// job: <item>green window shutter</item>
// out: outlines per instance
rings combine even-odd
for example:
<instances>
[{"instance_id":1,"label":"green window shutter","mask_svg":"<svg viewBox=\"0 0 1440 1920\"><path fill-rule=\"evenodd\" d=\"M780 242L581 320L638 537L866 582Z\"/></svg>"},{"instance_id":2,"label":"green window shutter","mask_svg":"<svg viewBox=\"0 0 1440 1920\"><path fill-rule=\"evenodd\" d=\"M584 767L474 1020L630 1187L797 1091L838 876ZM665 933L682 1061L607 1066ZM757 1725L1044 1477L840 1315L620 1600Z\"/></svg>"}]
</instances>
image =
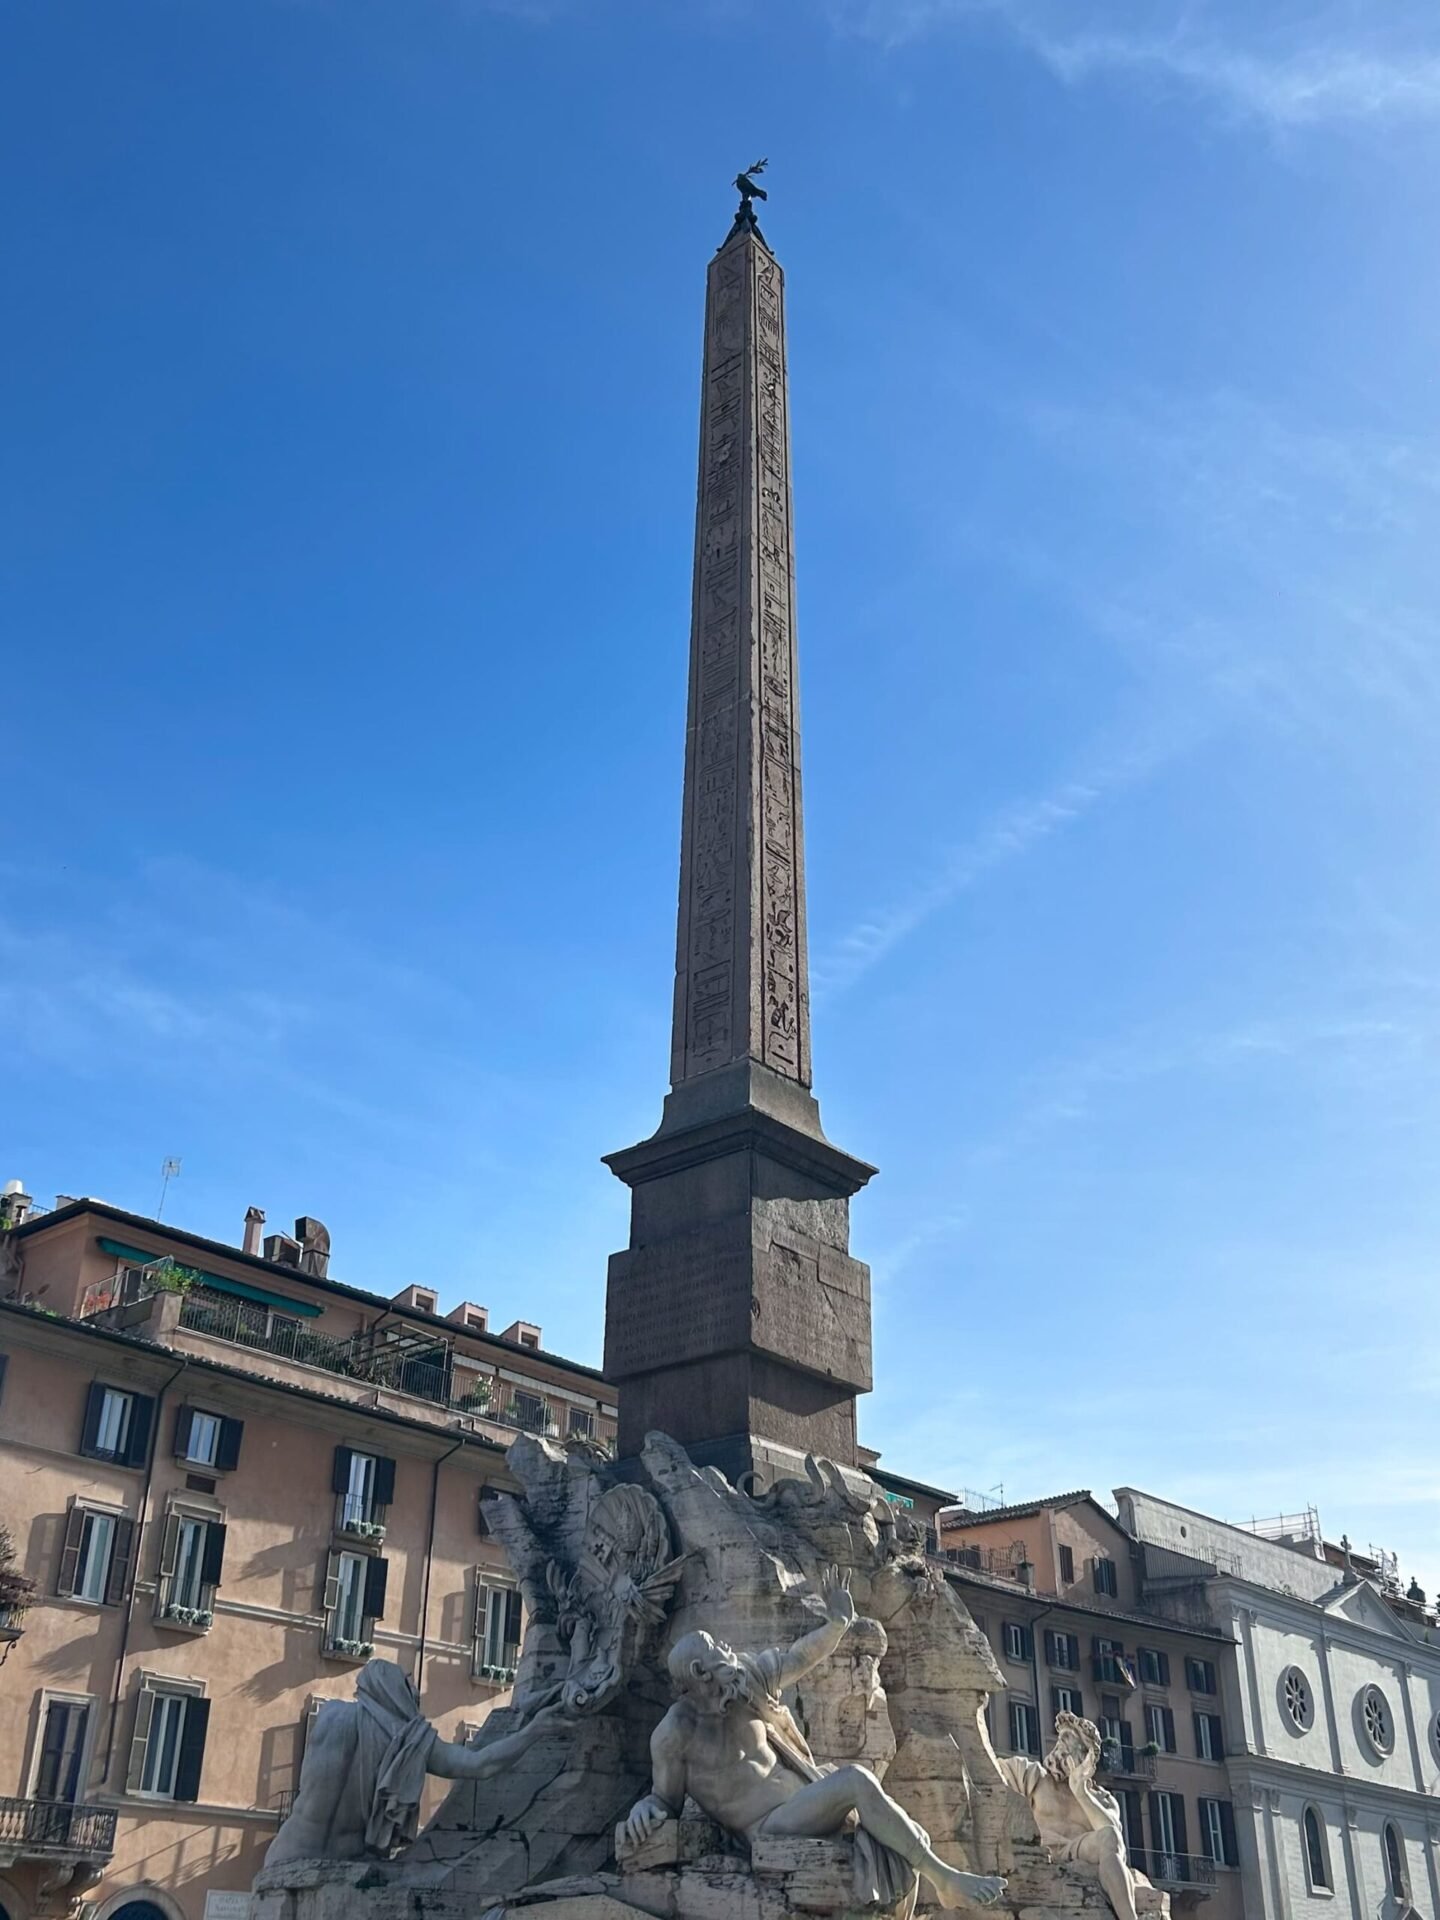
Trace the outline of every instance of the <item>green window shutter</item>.
<instances>
[{"instance_id":1,"label":"green window shutter","mask_svg":"<svg viewBox=\"0 0 1440 1920\"><path fill-rule=\"evenodd\" d=\"M193 1697L186 1700L178 1754L173 1798L177 1801L190 1802L198 1801L211 1702L203 1698Z\"/></svg>"},{"instance_id":2,"label":"green window shutter","mask_svg":"<svg viewBox=\"0 0 1440 1920\"><path fill-rule=\"evenodd\" d=\"M139 1792L142 1783L146 1751L155 1705L156 1695L150 1688L142 1686L137 1696L135 1721L126 1778L126 1791L132 1793Z\"/></svg>"},{"instance_id":3,"label":"green window shutter","mask_svg":"<svg viewBox=\"0 0 1440 1920\"><path fill-rule=\"evenodd\" d=\"M518 1588L512 1588L507 1592L504 1640L507 1648L514 1647L518 1650L522 1635L522 1597Z\"/></svg>"},{"instance_id":4,"label":"green window shutter","mask_svg":"<svg viewBox=\"0 0 1440 1920\"><path fill-rule=\"evenodd\" d=\"M202 1584L214 1588L221 1584L227 1531L225 1524L218 1522L208 1522L202 1556L201 1575Z\"/></svg>"},{"instance_id":5,"label":"green window shutter","mask_svg":"<svg viewBox=\"0 0 1440 1920\"><path fill-rule=\"evenodd\" d=\"M173 1444L173 1456L184 1460L188 1455L193 1429L195 1409L186 1403L177 1408Z\"/></svg>"},{"instance_id":6,"label":"green window shutter","mask_svg":"<svg viewBox=\"0 0 1440 1920\"><path fill-rule=\"evenodd\" d=\"M132 1562L135 1530L134 1524L129 1518L116 1518L111 1555L105 1590L105 1604L120 1605L124 1600Z\"/></svg>"},{"instance_id":7,"label":"green window shutter","mask_svg":"<svg viewBox=\"0 0 1440 1920\"><path fill-rule=\"evenodd\" d=\"M382 1557L376 1556L368 1561L365 1567L363 1609L364 1616L373 1621L383 1617L386 1605L388 1570L388 1562Z\"/></svg>"},{"instance_id":8,"label":"green window shutter","mask_svg":"<svg viewBox=\"0 0 1440 1920\"><path fill-rule=\"evenodd\" d=\"M1238 1850L1233 1805L1230 1801L1223 1800L1218 1802L1224 1855L1224 1864L1233 1867L1238 1865Z\"/></svg>"},{"instance_id":9,"label":"green window shutter","mask_svg":"<svg viewBox=\"0 0 1440 1920\"><path fill-rule=\"evenodd\" d=\"M334 1451L332 1471L332 1491L343 1496L349 1489L350 1464L353 1457L353 1450L343 1445L337 1445Z\"/></svg>"},{"instance_id":10,"label":"green window shutter","mask_svg":"<svg viewBox=\"0 0 1440 1920\"><path fill-rule=\"evenodd\" d=\"M238 1465L244 1425L242 1420L225 1417L221 1420L217 1449L216 1466L218 1470L233 1471Z\"/></svg>"},{"instance_id":11,"label":"green window shutter","mask_svg":"<svg viewBox=\"0 0 1440 1920\"><path fill-rule=\"evenodd\" d=\"M84 1508L73 1504L68 1513L57 1578L56 1592L60 1596L70 1596L74 1594L86 1514Z\"/></svg>"},{"instance_id":12,"label":"green window shutter","mask_svg":"<svg viewBox=\"0 0 1440 1920\"><path fill-rule=\"evenodd\" d=\"M99 1381L91 1382L87 1395L86 1406L82 1424L81 1453L93 1456L97 1446L106 1388Z\"/></svg>"},{"instance_id":13,"label":"green window shutter","mask_svg":"<svg viewBox=\"0 0 1440 1920\"><path fill-rule=\"evenodd\" d=\"M148 1455L149 1442L155 1409L155 1402L151 1397L135 1394L131 1396L132 1404L124 1464L134 1467L144 1465Z\"/></svg>"},{"instance_id":14,"label":"green window shutter","mask_svg":"<svg viewBox=\"0 0 1440 1920\"><path fill-rule=\"evenodd\" d=\"M322 1610L332 1617L339 1605L340 1595L340 1583L339 1572L340 1556L332 1551L327 1557L324 1576L322 1600Z\"/></svg>"},{"instance_id":15,"label":"green window shutter","mask_svg":"<svg viewBox=\"0 0 1440 1920\"><path fill-rule=\"evenodd\" d=\"M394 1501L396 1463L393 1458L382 1456L375 1456L373 1487L373 1499L376 1506L389 1506Z\"/></svg>"}]
</instances>

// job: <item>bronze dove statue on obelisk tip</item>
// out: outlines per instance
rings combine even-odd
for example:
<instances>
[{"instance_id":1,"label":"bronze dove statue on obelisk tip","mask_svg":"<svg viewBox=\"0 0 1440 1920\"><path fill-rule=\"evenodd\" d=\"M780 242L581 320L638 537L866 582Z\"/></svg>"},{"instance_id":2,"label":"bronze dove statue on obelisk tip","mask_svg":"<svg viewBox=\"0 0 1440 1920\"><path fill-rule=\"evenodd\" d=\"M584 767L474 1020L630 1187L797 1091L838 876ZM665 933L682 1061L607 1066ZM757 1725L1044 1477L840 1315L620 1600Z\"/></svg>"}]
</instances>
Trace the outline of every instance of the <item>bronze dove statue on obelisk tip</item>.
<instances>
[{"instance_id":1,"label":"bronze dove statue on obelisk tip","mask_svg":"<svg viewBox=\"0 0 1440 1920\"><path fill-rule=\"evenodd\" d=\"M811 1072L783 272L754 217L763 160L738 176L739 210L707 273L671 1080L658 1132L606 1161L632 1191L630 1246L609 1261L604 1372L618 1388L621 1459L637 1456L647 1430L668 1432L699 1462L763 1487L810 1451L848 1465L857 1462L855 1396L871 1387L869 1269L848 1255L848 1201L875 1170L832 1145L822 1132Z\"/></svg>"}]
</instances>

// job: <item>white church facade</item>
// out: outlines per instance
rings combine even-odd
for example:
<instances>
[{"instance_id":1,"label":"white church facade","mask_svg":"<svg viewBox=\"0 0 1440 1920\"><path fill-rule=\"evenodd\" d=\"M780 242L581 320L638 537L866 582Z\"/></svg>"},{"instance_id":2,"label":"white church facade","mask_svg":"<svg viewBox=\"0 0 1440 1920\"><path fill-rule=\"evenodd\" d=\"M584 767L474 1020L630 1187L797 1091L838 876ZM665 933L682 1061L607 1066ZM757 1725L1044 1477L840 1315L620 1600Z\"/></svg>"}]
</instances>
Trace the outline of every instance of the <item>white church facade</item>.
<instances>
[{"instance_id":1,"label":"white church facade","mask_svg":"<svg viewBox=\"0 0 1440 1920\"><path fill-rule=\"evenodd\" d=\"M1276 1542L1127 1488L1117 1491L1121 1523L1138 1543L1151 1600L1191 1614L1198 1604L1233 1639L1234 1655L1223 1663L1222 1700L1247 1920L1402 1920L1410 1913L1440 1920L1440 1635L1431 1623L1392 1608L1376 1582L1326 1559L1319 1538Z\"/></svg>"}]
</instances>

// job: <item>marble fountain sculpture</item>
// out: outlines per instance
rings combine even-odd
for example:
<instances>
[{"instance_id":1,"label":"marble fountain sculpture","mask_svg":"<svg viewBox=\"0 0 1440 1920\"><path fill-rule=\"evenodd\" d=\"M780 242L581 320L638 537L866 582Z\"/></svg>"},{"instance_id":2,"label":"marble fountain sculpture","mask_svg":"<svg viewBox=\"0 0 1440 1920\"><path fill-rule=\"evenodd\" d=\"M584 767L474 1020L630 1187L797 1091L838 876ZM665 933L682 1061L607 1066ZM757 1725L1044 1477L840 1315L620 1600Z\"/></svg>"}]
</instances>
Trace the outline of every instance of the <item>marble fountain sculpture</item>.
<instances>
[{"instance_id":1,"label":"marble fountain sculpture","mask_svg":"<svg viewBox=\"0 0 1440 1920\"><path fill-rule=\"evenodd\" d=\"M1115 1859L1118 1813L1095 1782L1089 1723L1063 1724L1046 1765L996 1759L984 1723L987 1696L1005 1686L989 1645L907 1521L861 1472L814 1459L755 1498L660 1434L651 1434L626 1479L592 1451L525 1435L511 1446L508 1463L523 1492L486 1505L523 1593L527 1625L512 1696L465 1747L440 1740L399 1668L373 1660L360 1676L356 1700L324 1708L307 1752L295 1805L256 1880L253 1920L769 1920L861 1914L904 1920L919 1906L999 1907L1026 1920L1083 1913L1168 1914L1167 1901ZM436 1817L417 1835L416 1817L427 1772L454 1782Z\"/></svg>"}]
</instances>

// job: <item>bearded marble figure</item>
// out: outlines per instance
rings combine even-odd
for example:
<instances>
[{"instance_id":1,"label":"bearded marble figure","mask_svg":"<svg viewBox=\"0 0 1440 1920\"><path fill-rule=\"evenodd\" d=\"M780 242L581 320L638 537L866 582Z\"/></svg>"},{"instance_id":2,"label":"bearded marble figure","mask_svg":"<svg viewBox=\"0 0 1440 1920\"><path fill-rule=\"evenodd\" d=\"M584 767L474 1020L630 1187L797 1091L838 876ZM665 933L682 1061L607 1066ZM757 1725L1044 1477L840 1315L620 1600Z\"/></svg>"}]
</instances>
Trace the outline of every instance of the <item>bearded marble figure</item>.
<instances>
[{"instance_id":1,"label":"bearded marble figure","mask_svg":"<svg viewBox=\"0 0 1440 1920\"><path fill-rule=\"evenodd\" d=\"M1005 1881L953 1869L933 1852L928 1834L892 1799L869 1768L849 1764L826 1772L819 1767L781 1694L833 1655L855 1620L855 1605L843 1585L827 1583L817 1599L825 1622L787 1648L738 1655L704 1631L687 1632L671 1649L668 1666L677 1697L651 1739L653 1790L636 1804L626 1824L626 1841L637 1846L683 1808L687 1794L721 1828L747 1840L772 1837L826 1838L842 1834L856 1821L856 1906L912 1905L920 1875L930 1883L942 1905L953 1907L964 1897L986 1906L999 1900Z\"/></svg>"},{"instance_id":2,"label":"bearded marble figure","mask_svg":"<svg viewBox=\"0 0 1440 1920\"><path fill-rule=\"evenodd\" d=\"M1054 1861L1078 1861L1093 1866L1118 1920L1137 1920L1135 1888L1150 1883L1129 1866L1118 1801L1094 1780L1101 1752L1100 1732L1093 1723L1063 1710L1056 1717L1056 1742L1042 1763L1019 1756L1000 1757L998 1764L1012 1785L1027 1798L1042 1842Z\"/></svg>"}]
</instances>

